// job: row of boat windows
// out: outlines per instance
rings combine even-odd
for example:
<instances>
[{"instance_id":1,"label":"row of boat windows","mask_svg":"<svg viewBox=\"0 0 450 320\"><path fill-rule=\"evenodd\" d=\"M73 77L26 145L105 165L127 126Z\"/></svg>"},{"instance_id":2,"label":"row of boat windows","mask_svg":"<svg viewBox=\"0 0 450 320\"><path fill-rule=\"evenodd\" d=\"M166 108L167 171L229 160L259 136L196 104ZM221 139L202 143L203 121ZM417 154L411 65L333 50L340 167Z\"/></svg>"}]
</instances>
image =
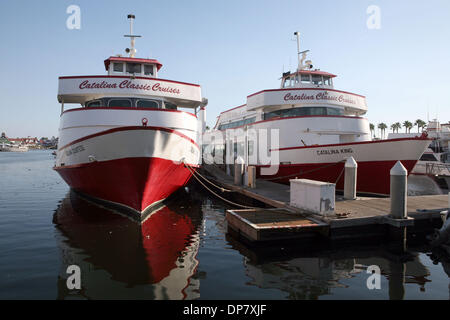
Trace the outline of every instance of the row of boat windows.
<instances>
[{"instance_id":1,"label":"row of boat windows","mask_svg":"<svg viewBox=\"0 0 450 320\"><path fill-rule=\"evenodd\" d=\"M225 124L223 124L219 125L218 129L220 130L224 130L239 127L245 125L247 125L255 122L256 118L257 117L254 117L250 118Z\"/></svg>"},{"instance_id":2,"label":"row of boat windows","mask_svg":"<svg viewBox=\"0 0 450 320\"><path fill-rule=\"evenodd\" d=\"M321 116L325 115L338 116L344 115L344 111L342 109L327 107L300 107L298 108L294 108L278 110L270 112L264 114L264 120L268 120L274 118L296 117L301 116ZM224 130L234 128L250 124L255 122L256 117L219 125L218 130Z\"/></svg>"},{"instance_id":3,"label":"row of boat windows","mask_svg":"<svg viewBox=\"0 0 450 320\"><path fill-rule=\"evenodd\" d=\"M333 115L337 116L344 115L344 111L342 109L326 107L300 107L298 108L294 108L278 110L264 114L264 120L275 118L295 117L300 116L314 116Z\"/></svg>"},{"instance_id":4,"label":"row of boat windows","mask_svg":"<svg viewBox=\"0 0 450 320\"><path fill-rule=\"evenodd\" d=\"M322 85L333 86L331 77L319 75L301 74L302 75L297 75L299 74L284 78L283 87L293 87L300 83L305 84Z\"/></svg>"},{"instance_id":5,"label":"row of boat windows","mask_svg":"<svg viewBox=\"0 0 450 320\"><path fill-rule=\"evenodd\" d=\"M127 73L134 73L141 74L142 69L142 65L138 63L119 63L115 62L113 66L113 71L116 72L124 72L124 66ZM143 67L144 71L144 75L149 75L153 76L154 74L154 66L152 65L144 64Z\"/></svg>"},{"instance_id":6,"label":"row of boat windows","mask_svg":"<svg viewBox=\"0 0 450 320\"><path fill-rule=\"evenodd\" d=\"M129 98L103 98L99 99L93 100L86 102L85 106L89 108L90 107L112 107L135 108L141 108L168 109L177 110L177 105L165 101L153 100L149 99Z\"/></svg>"}]
</instances>

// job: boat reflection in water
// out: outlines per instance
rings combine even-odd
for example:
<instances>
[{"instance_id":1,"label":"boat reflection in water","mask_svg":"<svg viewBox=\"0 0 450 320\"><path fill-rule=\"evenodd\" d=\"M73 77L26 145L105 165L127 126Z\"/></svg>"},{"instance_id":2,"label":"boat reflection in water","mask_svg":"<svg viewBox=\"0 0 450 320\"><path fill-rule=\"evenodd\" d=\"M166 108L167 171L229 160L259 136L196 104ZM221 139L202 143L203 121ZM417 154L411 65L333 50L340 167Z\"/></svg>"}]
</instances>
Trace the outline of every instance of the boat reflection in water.
<instances>
[{"instance_id":1,"label":"boat reflection in water","mask_svg":"<svg viewBox=\"0 0 450 320\"><path fill-rule=\"evenodd\" d=\"M58 299L86 298L91 299L118 299L122 298L141 299L194 299L199 297L199 280L193 278L198 264L196 257L198 251L199 239L198 229L202 221L201 205L184 200L182 205L173 201L167 203L155 211L143 222L139 223L119 214L112 214L110 210L102 208L83 199L74 192L70 192L55 212L53 221L60 232L56 233L62 257L62 264L58 282ZM69 290L66 284L68 276L67 269L71 265L78 265L81 270L81 290Z\"/></svg>"},{"instance_id":2,"label":"boat reflection in water","mask_svg":"<svg viewBox=\"0 0 450 320\"><path fill-rule=\"evenodd\" d=\"M233 248L240 251L245 257L244 264L246 275L250 277L249 285L253 285L264 289L275 289L285 292L285 299L337 299L355 299L355 291L360 299L389 299L394 300L423 298L431 293L426 288L431 285L431 277L429 268L421 261L422 257L419 253L410 251L402 257L394 254L390 254L386 248L369 246L302 251L292 246L276 247L271 248L266 246L262 248L246 246L233 237L228 236L227 240L231 242ZM368 267L374 265L379 266L381 273L380 290L369 290L367 286L367 279L371 276L367 272ZM410 286L406 295L406 286ZM340 288L345 289L339 292Z\"/></svg>"}]
</instances>

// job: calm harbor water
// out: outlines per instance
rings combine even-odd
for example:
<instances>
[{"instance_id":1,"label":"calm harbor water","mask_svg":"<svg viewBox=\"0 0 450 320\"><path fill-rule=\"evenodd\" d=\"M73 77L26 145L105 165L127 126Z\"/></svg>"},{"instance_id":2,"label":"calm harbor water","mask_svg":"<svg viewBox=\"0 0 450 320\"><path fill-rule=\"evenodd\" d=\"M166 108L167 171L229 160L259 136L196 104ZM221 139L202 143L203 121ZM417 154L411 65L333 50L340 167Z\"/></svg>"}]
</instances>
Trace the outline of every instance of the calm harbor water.
<instances>
[{"instance_id":1,"label":"calm harbor water","mask_svg":"<svg viewBox=\"0 0 450 320\"><path fill-rule=\"evenodd\" d=\"M400 260L381 246L351 246L336 248L300 250L301 245L291 246L249 247L227 234L225 215L226 206L207 194L196 191L182 192L140 225L122 216L90 203L74 194L52 169L54 160L50 151L32 151L24 153L0 153L0 299L237 299L449 299L450 271L449 257L429 252L426 246L410 247L407 260ZM68 290L66 284L68 265L78 265L81 269L81 290ZM378 265L382 272L380 289L368 290L366 283L369 276L365 269L371 265Z\"/></svg>"}]
</instances>

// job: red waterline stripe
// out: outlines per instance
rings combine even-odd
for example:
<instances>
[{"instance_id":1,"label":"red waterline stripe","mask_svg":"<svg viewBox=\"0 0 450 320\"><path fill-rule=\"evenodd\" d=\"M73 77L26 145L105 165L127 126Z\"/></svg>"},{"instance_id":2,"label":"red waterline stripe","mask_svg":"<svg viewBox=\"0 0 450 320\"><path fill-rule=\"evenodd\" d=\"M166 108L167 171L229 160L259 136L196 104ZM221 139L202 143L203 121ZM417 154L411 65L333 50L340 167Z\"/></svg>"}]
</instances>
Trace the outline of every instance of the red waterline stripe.
<instances>
[{"instance_id":1,"label":"red waterline stripe","mask_svg":"<svg viewBox=\"0 0 450 320\"><path fill-rule=\"evenodd\" d=\"M171 112L175 112L187 114L196 118L198 117L196 115L185 111L177 110L166 109L146 108L137 108L117 107L80 107L82 108L77 108L65 110L62 114L66 113L67 112L79 111L98 110L118 110L139 111L143 111L141 110L150 111L154 111Z\"/></svg>"},{"instance_id":2,"label":"red waterline stripe","mask_svg":"<svg viewBox=\"0 0 450 320\"><path fill-rule=\"evenodd\" d=\"M83 137L72 142L58 149L58 151L60 151L72 145L91 138L112 133L117 132L124 131L141 130L145 130L164 131L169 133L173 133L189 141L193 144L198 148L199 148L198 144L193 140L185 135L175 130L163 127L155 127L133 126L126 126L128 127L124 127L114 128L110 129L93 134Z\"/></svg>"}]
</instances>

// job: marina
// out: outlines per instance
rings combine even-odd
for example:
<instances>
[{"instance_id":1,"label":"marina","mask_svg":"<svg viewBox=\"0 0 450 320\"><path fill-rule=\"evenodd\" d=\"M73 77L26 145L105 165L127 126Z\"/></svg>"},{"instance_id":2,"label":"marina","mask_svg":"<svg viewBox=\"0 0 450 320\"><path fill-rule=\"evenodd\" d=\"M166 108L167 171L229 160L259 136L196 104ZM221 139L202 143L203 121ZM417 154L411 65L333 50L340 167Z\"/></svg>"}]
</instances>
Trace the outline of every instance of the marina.
<instances>
[{"instance_id":1,"label":"marina","mask_svg":"<svg viewBox=\"0 0 450 320\"><path fill-rule=\"evenodd\" d=\"M167 220L156 215L145 224L144 228L127 218L88 202L74 194L51 168L54 160L49 149L24 153L4 153L0 155L1 188L0 203L2 210L0 229L0 269L0 299L231 299L275 299L290 300L309 299L328 300L332 299L355 300L354 291L358 291L358 299L446 299L450 298L448 274L450 270L445 252L429 246L422 239L408 242L408 250L400 255L382 242L367 244L356 241L341 246L336 243L274 244L249 246L227 232L226 212L233 207L203 191L202 187L191 184L189 193L182 193L168 204L168 208L158 212L167 214ZM83 290L69 290L66 286L68 266L75 263L81 265ZM367 267L374 264L381 266L381 290L366 289ZM154 231L164 226L168 232L159 235ZM174 239L167 241L163 238L169 236ZM148 244L151 239L155 240L154 244Z\"/></svg>"},{"instance_id":2,"label":"marina","mask_svg":"<svg viewBox=\"0 0 450 320\"><path fill-rule=\"evenodd\" d=\"M338 3L327 0L321 5L288 1L235 2L115 3L100 0L94 4L48 4L5 1L0 6L6 28L0 28L8 50L4 50L1 83L3 89L0 132L0 300L199 300L149 304L169 316L225 318L280 317L279 311L294 311L294 317L303 306L297 301L279 306L272 300L450 300L450 115L445 93L450 85L446 54L450 47L442 38L450 7L442 3L408 3L408 7L390 2L376 4ZM286 12L303 12L300 19L287 18ZM40 13L36 27L24 22L36 20L36 12Z\"/></svg>"}]
</instances>

